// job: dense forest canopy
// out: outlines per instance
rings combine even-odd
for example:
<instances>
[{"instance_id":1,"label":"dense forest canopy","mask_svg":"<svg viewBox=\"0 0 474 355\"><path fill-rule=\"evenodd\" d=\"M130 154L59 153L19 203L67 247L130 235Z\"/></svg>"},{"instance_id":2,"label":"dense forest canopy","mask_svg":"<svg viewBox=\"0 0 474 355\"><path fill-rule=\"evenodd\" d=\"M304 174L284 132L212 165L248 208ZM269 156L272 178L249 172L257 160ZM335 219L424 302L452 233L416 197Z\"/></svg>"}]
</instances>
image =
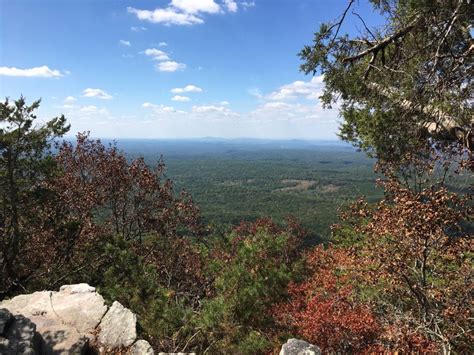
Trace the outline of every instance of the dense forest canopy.
<instances>
[{"instance_id":1,"label":"dense forest canopy","mask_svg":"<svg viewBox=\"0 0 474 355\"><path fill-rule=\"evenodd\" d=\"M305 73L323 73L326 86L322 99L326 105L339 104L343 120L340 136L371 153L378 161L384 197L378 203L360 198L349 207L341 209L339 222L333 225L330 243L305 247L308 234L293 216L279 222L265 218L220 229L203 223L199 208L187 192L177 192L172 181L163 176L163 161L151 166L142 158L130 160L114 144L106 145L79 132L74 143L58 141L70 128L62 116L38 125L35 114L39 101L28 105L26 99L0 102L0 300L25 292L56 288L62 284L84 282L94 285L109 301L117 300L138 314L143 335L157 351L211 353L261 354L275 352L287 337L299 337L320 346L324 352L345 353L423 352L468 353L472 350L473 251L472 228L472 112L472 25L474 12L470 1L372 1L374 11L381 12L386 25L373 29L364 25L363 16L354 12L355 1L351 0L338 20L321 26L312 43L301 51ZM358 17L366 30L354 38L341 32L343 20L350 15ZM458 189L447 182L460 176L467 177L468 185Z\"/></svg>"}]
</instances>

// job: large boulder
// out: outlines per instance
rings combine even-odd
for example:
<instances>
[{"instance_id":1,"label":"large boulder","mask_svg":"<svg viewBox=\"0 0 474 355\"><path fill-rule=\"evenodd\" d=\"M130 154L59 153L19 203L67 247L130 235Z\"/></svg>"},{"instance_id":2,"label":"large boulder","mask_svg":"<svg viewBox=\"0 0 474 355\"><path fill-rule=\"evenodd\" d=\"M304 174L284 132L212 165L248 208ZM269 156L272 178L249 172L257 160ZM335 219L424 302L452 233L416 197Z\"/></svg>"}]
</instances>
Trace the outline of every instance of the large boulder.
<instances>
[{"instance_id":1,"label":"large boulder","mask_svg":"<svg viewBox=\"0 0 474 355\"><path fill-rule=\"evenodd\" d=\"M59 292L45 291L24 295L20 295L0 303L0 354L83 354L92 343L99 351L114 352L114 350L127 351L132 354L154 354L151 346L144 340L136 341L136 328L137 316L116 301L109 310L102 296L96 292L94 287L84 284L62 286Z\"/></svg>"},{"instance_id":2,"label":"large boulder","mask_svg":"<svg viewBox=\"0 0 474 355\"><path fill-rule=\"evenodd\" d=\"M281 352L280 350L280 355L321 355L321 351L320 348L305 341L296 339L289 339L282 347Z\"/></svg>"},{"instance_id":3,"label":"large boulder","mask_svg":"<svg viewBox=\"0 0 474 355\"><path fill-rule=\"evenodd\" d=\"M36 331L40 337L40 352L47 354L51 353L58 354L82 354L87 346L88 342L94 338L94 331L107 310L104 299L89 286L87 288L82 285L63 286L59 292L47 291L37 292L26 295L21 295L0 303L0 308L5 308L15 315L23 315L36 325Z\"/></svg>"},{"instance_id":4,"label":"large boulder","mask_svg":"<svg viewBox=\"0 0 474 355\"><path fill-rule=\"evenodd\" d=\"M137 319L135 314L134 314L128 309L122 306L119 302L115 301L110 308L100 323L100 331L98 337L98 342L103 345L109 348L114 348L127 347L133 344L136 338L136 323Z\"/></svg>"}]
</instances>

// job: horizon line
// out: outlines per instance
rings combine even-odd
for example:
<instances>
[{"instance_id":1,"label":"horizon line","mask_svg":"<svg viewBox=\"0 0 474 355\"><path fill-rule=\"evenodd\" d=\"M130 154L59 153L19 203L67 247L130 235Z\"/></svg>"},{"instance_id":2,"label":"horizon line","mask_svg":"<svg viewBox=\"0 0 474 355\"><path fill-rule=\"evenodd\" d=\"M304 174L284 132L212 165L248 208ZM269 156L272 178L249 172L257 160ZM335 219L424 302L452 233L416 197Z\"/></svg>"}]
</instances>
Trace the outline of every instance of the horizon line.
<instances>
[{"instance_id":1,"label":"horizon line","mask_svg":"<svg viewBox=\"0 0 474 355\"><path fill-rule=\"evenodd\" d=\"M169 137L171 138L159 137L154 138L146 137L102 137L98 136L90 135L91 138L96 139L119 140L245 140L268 141L294 141L313 142L317 141L332 142L349 143L337 138L270 138L248 137L219 137L215 136L193 137ZM77 137L75 135L64 135L63 137L68 139Z\"/></svg>"}]
</instances>

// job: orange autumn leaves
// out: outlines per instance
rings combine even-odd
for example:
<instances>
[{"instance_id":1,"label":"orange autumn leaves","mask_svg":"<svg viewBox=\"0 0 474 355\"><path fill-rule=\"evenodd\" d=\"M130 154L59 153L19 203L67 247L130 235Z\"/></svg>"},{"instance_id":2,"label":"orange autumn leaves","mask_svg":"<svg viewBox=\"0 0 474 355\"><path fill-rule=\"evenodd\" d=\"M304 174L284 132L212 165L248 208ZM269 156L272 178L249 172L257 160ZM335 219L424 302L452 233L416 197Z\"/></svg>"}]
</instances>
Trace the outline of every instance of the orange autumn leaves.
<instances>
[{"instance_id":1,"label":"orange autumn leaves","mask_svg":"<svg viewBox=\"0 0 474 355\"><path fill-rule=\"evenodd\" d=\"M368 347L376 338L380 330L377 320L369 306L357 301L354 297L354 292L351 283L351 274L350 270L353 266L354 260L346 250L332 247L325 248L320 246L313 249L307 256L307 262L310 275L306 281L300 284L291 284L289 288L290 302L276 309L276 317L279 323L287 326L297 332L299 336L319 346L326 351L360 351Z\"/></svg>"},{"instance_id":2,"label":"orange autumn leaves","mask_svg":"<svg viewBox=\"0 0 474 355\"><path fill-rule=\"evenodd\" d=\"M336 243L327 247L319 246L308 252L306 258L308 276L304 282L289 285L290 301L275 308L275 316L279 323L297 335L321 347L324 351L345 352L401 351L416 352L445 351L467 351L472 340L469 330L469 320L472 314L472 262L473 242L463 225L472 211L468 201L442 187L427 189L416 193L402 187L394 181L384 183L387 194L385 199L372 209L361 201L345 214L343 223L335 228Z\"/></svg>"}]
</instances>

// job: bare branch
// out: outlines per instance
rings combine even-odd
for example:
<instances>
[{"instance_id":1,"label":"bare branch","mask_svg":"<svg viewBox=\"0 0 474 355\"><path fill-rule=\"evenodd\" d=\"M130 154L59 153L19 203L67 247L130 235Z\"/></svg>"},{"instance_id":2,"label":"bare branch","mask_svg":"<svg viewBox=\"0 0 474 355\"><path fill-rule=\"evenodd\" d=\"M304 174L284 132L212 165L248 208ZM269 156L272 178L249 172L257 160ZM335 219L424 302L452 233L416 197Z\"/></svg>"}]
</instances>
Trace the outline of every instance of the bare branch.
<instances>
[{"instance_id":1,"label":"bare branch","mask_svg":"<svg viewBox=\"0 0 474 355\"><path fill-rule=\"evenodd\" d=\"M370 30L361 16L357 13L353 11L352 10L352 14L353 14L359 18L359 19L363 24L367 32L372 36L375 41L376 39L375 35L370 31Z\"/></svg>"},{"instance_id":2,"label":"bare branch","mask_svg":"<svg viewBox=\"0 0 474 355\"><path fill-rule=\"evenodd\" d=\"M355 0L350 0L348 5L343 13L339 22L337 22L330 27L329 30L331 30L335 27L337 26L337 29L328 47L332 47L333 44L337 37L343 22L347 14L347 13L353 4Z\"/></svg>"},{"instance_id":3,"label":"bare branch","mask_svg":"<svg viewBox=\"0 0 474 355\"><path fill-rule=\"evenodd\" d=\"M343 62L352 62L357 60L371 53L377 54L378 51L384 48L398 39L404 37L408 32L412 31L419 19L418 17L407 26L380 41L375 45L353 56L347 57L343 59Z\"/></svg>"}]
</instances>

